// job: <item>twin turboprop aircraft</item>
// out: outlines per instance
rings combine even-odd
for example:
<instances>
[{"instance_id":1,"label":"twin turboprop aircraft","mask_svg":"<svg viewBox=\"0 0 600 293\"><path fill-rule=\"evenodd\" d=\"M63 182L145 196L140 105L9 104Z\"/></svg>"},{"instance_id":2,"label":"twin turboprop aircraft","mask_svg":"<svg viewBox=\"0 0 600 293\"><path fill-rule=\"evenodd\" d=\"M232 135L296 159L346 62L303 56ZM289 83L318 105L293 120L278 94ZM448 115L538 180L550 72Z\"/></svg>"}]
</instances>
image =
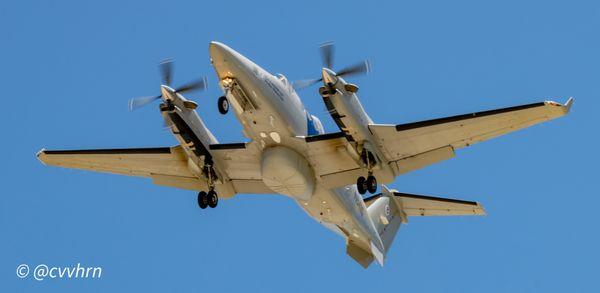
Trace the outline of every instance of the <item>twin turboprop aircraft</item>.
<instances>
[{"instance_id":1,"label":"twin turboprop aircraft","mask_svg":"<svg viewBox=\"0 0 600 293\"><path fill-rule=\"evenodd\" d=\"M570 98L564 105L549 101L398 125L375 124L364 110L357 96L358 87L345 81L343 77L368 71L368 63L364 62L335 72L332 68L333 44L325 44L321 48L324 65L321 78L292 84L282 75L273 75L222 43L211 42L209 46L210 57L224 95L218 99L218 108L222 115L232 110L243 127L243 132L250 142L220 144L196 112L197 103L183 97L183 93L207 87L204 79L175 88L171 86L171 62L162 63L163 83L159 96L133 100L130 106L134 108L155 100L161 100L160 112L179 144L173 147L81 150L42 150L36 155L44 164L79 169L151 178L155 184L197 191L199 208L216 207L220 198L229 198L237 194L282 194L290 197L314 219L345 238L347 253L365 268L375 260L382 265L398 229L410 216L485 215L482 205L474 202L403 193L388 189L384 184L391 183L397 176L453 157L457 149L567 114L573 102ZM339 132L325 133L320 120L307 111L294 89L322 82L319 92L332 118L339 128ZM363 198L367 191L371 196ZM382 192L376 193L379 185Z\"/></svg>"}]
</instances>

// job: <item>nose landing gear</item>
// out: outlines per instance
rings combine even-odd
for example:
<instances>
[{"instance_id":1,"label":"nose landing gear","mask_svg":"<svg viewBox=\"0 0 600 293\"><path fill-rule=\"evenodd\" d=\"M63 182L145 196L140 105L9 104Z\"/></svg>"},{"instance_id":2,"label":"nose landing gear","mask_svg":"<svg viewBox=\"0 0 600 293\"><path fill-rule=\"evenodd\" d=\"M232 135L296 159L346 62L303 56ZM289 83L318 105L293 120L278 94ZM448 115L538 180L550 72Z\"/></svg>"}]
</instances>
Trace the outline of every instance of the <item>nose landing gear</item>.
<instances>
[{"instance_id":1,"label":"nose landing gear","mask_svg":"<svg viewBox=\"0 0 600 293\"><path fill-rule=\"evenodd\" d=\"M224 115L228 113L229 107L229 102L225 95L218 98L218 109L220 113Z\"/></svg>"}]
</instances>

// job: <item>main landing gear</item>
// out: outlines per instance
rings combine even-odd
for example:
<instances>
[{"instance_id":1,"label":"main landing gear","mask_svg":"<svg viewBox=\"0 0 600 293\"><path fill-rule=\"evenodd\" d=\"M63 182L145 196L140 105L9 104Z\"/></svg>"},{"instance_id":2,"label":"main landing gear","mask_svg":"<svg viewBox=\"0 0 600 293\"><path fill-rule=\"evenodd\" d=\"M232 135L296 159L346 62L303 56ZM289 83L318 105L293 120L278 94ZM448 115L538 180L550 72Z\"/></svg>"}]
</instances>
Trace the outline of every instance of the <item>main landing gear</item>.
<instances>
[{"instance_id":1,"label":"main landing gear","mask_svg":"<svg viewBox=\"0 0 600 293\"><path fill-rule=\"evenodd\" d=\"M208 208L206 207L215 208L218 203L218 196L214 188L214 180L216 176L212 167L212 159L209 158L204 167L204 174L206 174L207 179L207 183L209 190L208 192L203 191L199 191L197 200L200 208L203 209Z\"/></svg>"},{"instance_id":2,"label":"main landing gear","mask_svg":"<svg viewBox=\"0 0 600 293\"><path fill-rule=\"evenodd\" d=\"M357 187L358 191L361 195L366 193L367 191L372 194L376 192L377 190L377 182L376 178L372 175L368 175L367 178L360 176L357 180Z\"/></svg>"},{"instance_id":3,"label":"main landing gear","mask_svg":"<svg viewBox=\"0 0 600 293\"><path fill-rule=\"evenodd\" d=\"M208 207L213 208L217 207L218 201L218 197L217 193L213 190L211 189L208 193L204 191L200 191L198 194L198 204L201 209L204 209Z\"/></svg>"},{"instance_id":4,"label":"main landing gear","mask_svg":"<svg viewBox=\"0 0 600 293\"><path fill-rule=\"evenodd\" d=\"M372 171L373 163L375 162L375 158L372 153L367 151L362 152L361 157L363 161L367 167L368 171L368 175L366 178L362 176L358 178L356 183L358 191L361 195L365 194L367 191L372 194L377 191L377 179L373 176Z\"/></svg>"},{"instance_id":5,"label":"main landing gear","mask_svg":"<svg viewBox=\"0 0 600 293\"><path fill-rule=\"evenodd\" d=\"M220 113L224 115L228 113L229 109L229 102L225 95L218 98L218 109Z\"/></svg>"}]
</instances>

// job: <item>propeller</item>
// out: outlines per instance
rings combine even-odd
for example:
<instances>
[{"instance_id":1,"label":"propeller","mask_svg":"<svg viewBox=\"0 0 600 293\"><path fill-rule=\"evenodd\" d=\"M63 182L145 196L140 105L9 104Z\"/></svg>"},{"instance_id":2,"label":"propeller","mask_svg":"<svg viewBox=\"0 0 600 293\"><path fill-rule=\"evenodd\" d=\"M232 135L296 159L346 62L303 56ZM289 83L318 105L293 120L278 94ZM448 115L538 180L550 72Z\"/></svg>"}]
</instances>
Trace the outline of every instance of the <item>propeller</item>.
<instances>
[{"instance_id":1,"label":"propeller","mask_svg":"<svg viewBox=\"0 0 600 293\"><path fill-rule=\"evenodd\" d=\"M206 89L208 84L205 76L203 78L186 83L174 89L174 92L182 94L185 93L202 90ZM172 81L173 69L173 59L165 59L159 63L159 68L163 84L163 85L170 86ZM130 111L136 110L161 98L162 98L162 94L155 96L148 96L144 97L134 98L129 101L129 107Z\"/></svg>"},{"instance_id":2,"label":"propeller","mask_svg":"<svg viewBox=\"0 0 600 293\"><path fill-rule=\"evenodd\" d=\"M336 77L346 77L356 75L369 73L371 68L370 63L367 59L357 63L346 67L336 72ZM328 69L333 70L334 51L334 42L327 42L320 45L319 49L322 61L324 68ZM299 90L313 85L323 81L323 77L316 79L310 79L294 81L292 84L295 90Z\"/></svg>"},{"instance_id":3,"label":"propeller","mask_svg":"<svg viewBox=\"0 0 600 293\"><path fill-rule=\"evenodd\" d=\"M164 60L159 63L159 68L161 75L163 83L164 84L169 86L171 85L173 68L173 59L169 58Z\"/></svg>"}]
</instances>

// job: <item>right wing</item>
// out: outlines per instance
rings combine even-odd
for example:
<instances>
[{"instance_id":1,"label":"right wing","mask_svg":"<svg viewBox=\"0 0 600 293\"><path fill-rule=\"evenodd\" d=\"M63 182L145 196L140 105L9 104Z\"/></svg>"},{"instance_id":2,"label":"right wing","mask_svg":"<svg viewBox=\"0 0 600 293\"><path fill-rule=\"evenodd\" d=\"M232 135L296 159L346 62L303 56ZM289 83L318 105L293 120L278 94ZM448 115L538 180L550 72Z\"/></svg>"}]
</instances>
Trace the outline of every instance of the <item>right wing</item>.
<instances>
[{"instance_id":1,"label":"right wing","mask_svg":"<svg viewBox=\"0 0 600 293\"><path fill-rule=\"evenodd\" d=\"M133 176L150 177L154 174L193 177L187 167L187 157L180 147L161 147L157 148L104 149L70 150L47 150L43 149L37 153L38 159L45 164L62 167L80 169L92 171Z\"/></svg>"},{"instance_id":2,"label":"right wing","mask_svg":"<svg viewBox=\"0 0 600 293\"><path fill-rule=\"evenodd\" d=\"M377 144L392 167L400 174L452 157L455 150L464 147L543 122L560 117L568 113L573 102L570 98L565 105L554 102L543 102L493 110L398 125L369 125L369 128L378 139Z\"/></svg>"},{"instance_id":3,"label":"right wing","mask_svg":"<svg viewBox=\"0 0 600 293\"><path fill-rule=\"evenodd\" d=\"M207 186L205 182L194 176L189 170L187 164L187 156L180 146L174 147L142 148L116 149L58 150L47 150L43 149L37 153L38 160L47 165L99 172L152 178L154 184L193 190L206 190Z\"/></svg>"},{"instance_id":4,"label":"right wing","mask_svg":"<svg viewBox=\"0 0 600 293\"><path fill-rule=\"evenodd\" d=\"M200 179L190 172L188 165L188 157L180 146L174 147L113 149L63 150L41 150L37 155L39 160L47 165L116 174L151 178L155 184L160 185L191 190L208 190L206 179ZM226 176L224 183L216 186L220 196L226 198L238 193L269 194L273 193L262 181L260 175L260 155L253 143L219 144L210 146L210 153L219 164L219 171Z\"/></svg>"}]
</instances>

